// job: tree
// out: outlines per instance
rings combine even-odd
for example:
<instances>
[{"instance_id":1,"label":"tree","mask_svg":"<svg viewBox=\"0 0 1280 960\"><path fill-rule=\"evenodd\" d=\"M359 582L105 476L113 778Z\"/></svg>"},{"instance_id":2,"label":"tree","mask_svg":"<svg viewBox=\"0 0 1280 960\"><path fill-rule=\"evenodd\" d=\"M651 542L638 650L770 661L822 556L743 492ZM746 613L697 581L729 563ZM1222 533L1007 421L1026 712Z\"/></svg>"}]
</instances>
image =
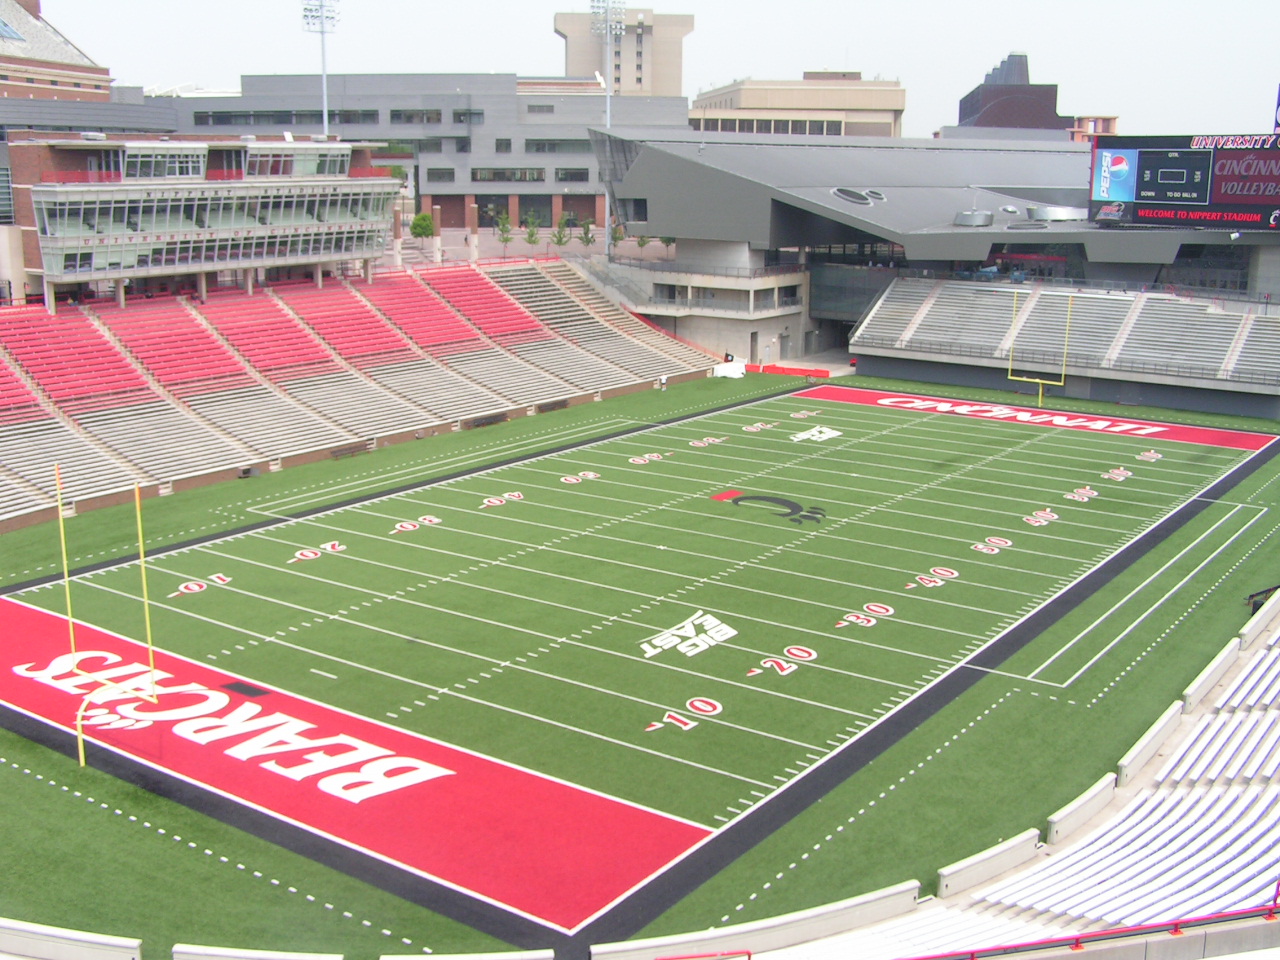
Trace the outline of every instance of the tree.
<instances>
[{"instance_id":1,"label":"tree","mask_svg":"<svg viewBox=\"0 0 1280 960\"><path fill-rule=\"evenodd\" d=\"M525 219L525 225L526 229L525 240L530 246L535 246L540 242L539 231L541 224L540 216L536 210L527 212Z\"/></svg>"},{"instance_id":2,"label":"tree","mask_svg":"<svg viewBox=\"0 0 1280 960\"><path fill-rule=\"evenodd\" d=\"M615 247L623 241L626 238L625 229L620 223L612 227L611 232L611 242Z\"/></svg>"},{"instance_id":3,"label":"tree","mask_svg":"<svg viewBox=\"0 0 1280 960\"><path fill-rule=\"evenodd\" d=\"M509 213L505 209L495 217L495 224L497 231L497 237L503 248L503 256L505 257L508 245L512 242L513 236Z\"/></svg>"},{"instance_id":4,"label":"tree","mask_svg":"<svg viewBox=\"0 0 1280 960\"><path fill-rule=\"evenodd\" d=\"M556 227L549 235L549 242L561 249L570 242L569 223L569 216L563 213Z\"/></svg>"},{"instance_id":5,"label":"tree","mask_svg":"<svg viewBox=\"0 0 1280 960\"><path fill-rule=\"evenodd\" d=\"M675 244L676 240L674 237L661 237L660 242L664 245L669 256L671 247Z\"/></svg>"},{"instance_id":6,"label":"tree","mask_svg":"<svg viewBox=\"0 0 1280 960\"><path fill-rule=\"evenodd\" d=\"M581 221L581 231L579 237L580 242L585 246L589 247L596 242L596 237L592 230L593 220L588 218Z\"/></svg>"},{"instance_id":7,"label":"tree","mask_svg":"<svg viewBox=\"0 0 1280 960\"><path fill-rule=\"evenodd\" d=\"M430 213L422 212L416 215L411 222L410 227L410 233L412 237L422 240L426 238L434 235L434 222Z\"/></svg>"},{"instance_id":8,"label":"tree","mask_svg":"<svg viewBox=\"0 0 1280 960\"><path fill-rule=\"evenodd\" d=\"M642 235L634 238L637 248L642 251L652 240L654 238Z\"/></svg>"}]
</instances>

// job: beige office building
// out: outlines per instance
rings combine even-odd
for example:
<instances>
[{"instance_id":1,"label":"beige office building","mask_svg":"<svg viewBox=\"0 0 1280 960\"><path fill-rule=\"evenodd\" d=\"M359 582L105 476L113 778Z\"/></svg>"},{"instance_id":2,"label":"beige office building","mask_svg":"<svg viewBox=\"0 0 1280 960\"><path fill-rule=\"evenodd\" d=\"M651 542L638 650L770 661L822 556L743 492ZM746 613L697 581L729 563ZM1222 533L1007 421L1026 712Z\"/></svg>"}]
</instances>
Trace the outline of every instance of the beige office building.
<instances>
[{"instance_id":1,"label":"beige office building","mask_svg":"<svg viewBox=\"0 0 1280 960\"><path fill-rule=\"evenodd\" d=\"M713 132L900 137L906 94L898 81L865 81L858 72L806 71L800 81L767 81L744 79L699 95L693 102L690 112L690 124L693 129Z\"/></svg>"},{"instance_id":2,"label":"beige office building","mask_svg":"<svg viewBox=\"0 0 1280 960\"><path fill-rule=\"evenodd\" d=\"M566 41L565 75L569 77L588 77L599 74L611 80L614 94L682 97L682 73L683 39L695 28L693 15L655 15L651 9L626 8L623 12L610 45L609 72L605 72L602 36L592 30L594 18L591 13L556 13L554 20L555 32Z\"/></svg>"}]
</instances>

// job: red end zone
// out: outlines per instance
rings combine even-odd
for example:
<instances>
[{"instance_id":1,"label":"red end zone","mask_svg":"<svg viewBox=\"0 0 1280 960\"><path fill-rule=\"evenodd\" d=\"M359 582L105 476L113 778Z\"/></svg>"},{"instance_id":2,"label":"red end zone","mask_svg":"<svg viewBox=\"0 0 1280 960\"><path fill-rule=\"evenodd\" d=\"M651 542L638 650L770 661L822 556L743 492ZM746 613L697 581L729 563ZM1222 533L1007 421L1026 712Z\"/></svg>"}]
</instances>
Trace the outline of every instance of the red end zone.
<instances>
[{"instance_id":1,"label":"red end zone","mask_svg":"<svg viewBox=\"0 0 1280 960\"><path fill-rule=\"evenodd\" d=\"M977 402L952 400L918 395L891 393L825 384L793 394L797 397L955 415L1155 439L1168 440L1247 450L1260 450L1277 438L1273 435L1118 418L1103 418L1081 414Z\"/></svg>"},{"instance_id":2,"label":"red end zone","mask_svg":"<svg viewBox=\"0 0 1280 960\"><path fill-rule=\"evenodd\" d=\"M144 645L77 623L75 656L70 654L65 618L0 597L0 702L72 732L77 711L84 702L87 739L419 874L571 932L711 834L705 828L345 712L157 650L155 679L160 695L153 698Z\"/></svg>"}]
</instances>

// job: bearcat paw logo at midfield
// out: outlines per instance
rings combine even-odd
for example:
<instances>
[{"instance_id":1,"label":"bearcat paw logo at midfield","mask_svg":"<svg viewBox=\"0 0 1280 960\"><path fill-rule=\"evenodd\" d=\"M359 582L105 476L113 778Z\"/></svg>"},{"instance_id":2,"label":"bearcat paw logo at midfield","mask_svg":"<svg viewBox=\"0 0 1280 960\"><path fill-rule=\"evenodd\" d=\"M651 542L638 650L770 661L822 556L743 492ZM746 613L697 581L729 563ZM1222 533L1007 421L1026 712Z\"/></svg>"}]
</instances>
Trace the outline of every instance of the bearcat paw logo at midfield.
<instances>
[{"instance_id":1,"label":"bearcat paw logo at midfield","mask_svg":"<svg viewBox=\"0 0 1280 960\"><path fill-rule=\"evenodd\" d=\"M142 729L152 725L152 721L120 716L102 708L85 711L83 725L88 726L96 726L105 729Z\"/></svg>"},{"instance_id":2,"label":"bearcat paw logo at midfield","mask_svg":"<svg viewBox=\"0 0 1280 960\"><path fill-rule=\"evenodd\" d=\"M781 507L783 512L773 515L785 518L790 522L802 525L808 521L819 523L826 518L826 512L824 508L817 506L806 507L795 501L784 498L759 495L747 495L733 498L730 502L737 506L747 503L763 503Z\"/></svg>"}]
</instances>

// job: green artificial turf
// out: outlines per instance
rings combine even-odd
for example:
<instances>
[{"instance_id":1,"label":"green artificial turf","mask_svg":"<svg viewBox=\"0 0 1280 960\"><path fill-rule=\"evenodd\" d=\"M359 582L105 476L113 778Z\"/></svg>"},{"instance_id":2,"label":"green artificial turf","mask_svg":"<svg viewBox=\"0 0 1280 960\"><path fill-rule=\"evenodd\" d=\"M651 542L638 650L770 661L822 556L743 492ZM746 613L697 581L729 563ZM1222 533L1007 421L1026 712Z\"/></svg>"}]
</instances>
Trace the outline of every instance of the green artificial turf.
<instances>
[{"instance_id":1,"label":"green artificial turf","mask_svg":"<svg viewBox=\"0 0 1280 960\"><path fill-rule=\"evenodd\" d=\"M152 559L148 566L153 626L162 646L219 668L381 719L716 828L729 822L1088 570L1241 460L1238 451L786 398L626 436ZM1264 509L1276 506L1271 464L1128 569L985 680L649 926L646 936L762 918L916 878L931 890L937 868L1043 821L1106 771L1245 620L1244 594L1270 585L1279 556ZM17 840L0 851L0 866L24 877L21 886L0 893L0 915L142 937L150 957L175 940L372 955L398 952L492 949L490 938L0 732L0 829ZM704 381L149 501L145 511L149 549L477 465L763 395L800 381L758 377ZM136 637L141 632L139 569L128 564L73 583L76 617ZM132 551L133 509L115 508L77 516L66 525L76 566ZM14 583L59 567L48 524L0 537L0 577ZM664 630L709 611L737 634L691 656L672 648L644 656ZM1124 415L1266 431L1277 424L1124 409ZM812 519L792 524L779 503L712 500L728 490L791 501ZM189 907L157 911L147 893L160 877ZM60 584L19 598L61 613ZM842 432L825 442L788 439L819 424ZM127 817L146 819L190 840L167 841ZM1112 406L1052 400L1054 408L1115 412ZM714 718L690 710L695 697L724 705ZM865 627L845 615L872 616L867 604L894 607ZM1136 476L1118 484L1099 477L1121 464ZM856 378L850 385L943 393ZM1086 484L1098 492L1081 503L1063 497ZM1134 461L1147 448L1166 455L1155 464ZM1022 520L1046 509L1054 516L1040 527ZM946 389L946 395L991 400L993 395ZM995 555L971 548L1008 539ZM669 712L698 724L681 730Z\"/></svg>"}]
</instances>

